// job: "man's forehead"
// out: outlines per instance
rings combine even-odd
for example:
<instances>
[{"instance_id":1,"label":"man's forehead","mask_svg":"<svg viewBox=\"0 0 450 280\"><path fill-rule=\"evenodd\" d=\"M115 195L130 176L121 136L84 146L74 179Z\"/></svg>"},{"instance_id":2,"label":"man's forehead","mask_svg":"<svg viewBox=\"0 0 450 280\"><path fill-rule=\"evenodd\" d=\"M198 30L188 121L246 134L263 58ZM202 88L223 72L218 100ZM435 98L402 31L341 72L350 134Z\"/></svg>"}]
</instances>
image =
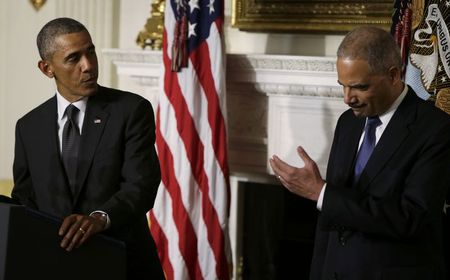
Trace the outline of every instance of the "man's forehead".
<instances>
[{"instance_id":1,"label":"man's forehead","mask_svg":"<svg viewBox=\"0 0 450 280\"><path fill-rule=\"evenodd\" d=\"M93 45L91 38L88 32L84 31L80 31L82 32L69 33L65 34L61 34L56 37L54 41L56 45L59 45L63 47L66 46L74 46L89 45Z\"/></svg>"},{"instance_id":2,"label":"man's forehead","mask_svg":"<svg viewBox=\"0 0 450 280\"><path fill-rule=\"evenodd\" d=\"M337 63L354 64L367 64L368 66L368 62L367 59L362 58L358 57L338 57L337 59Z\"/></svg>"},{"instance_id":3,"label":"man's forehead","mask_svg":"<svg viewBox=\"0 0 450 280\"><path fill-rule=\"evenodd\" d=\"M63 54L81 51L89 49L94 48L94 45L88 32L78 32L75 33L62 34L56 37L53 44L52 48L53 50L53 54L58 53Z\"/></svg>"}]
</instances>

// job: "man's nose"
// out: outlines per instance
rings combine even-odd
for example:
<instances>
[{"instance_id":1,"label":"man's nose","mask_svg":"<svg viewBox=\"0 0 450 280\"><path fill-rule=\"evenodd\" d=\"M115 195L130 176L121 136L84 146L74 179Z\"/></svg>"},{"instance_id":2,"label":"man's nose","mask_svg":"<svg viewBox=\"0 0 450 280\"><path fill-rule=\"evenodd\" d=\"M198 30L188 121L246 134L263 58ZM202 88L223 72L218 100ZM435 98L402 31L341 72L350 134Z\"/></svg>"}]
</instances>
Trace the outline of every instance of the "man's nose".
<instances>
[{"instance_id":1,"label":"man's nose","mask_svg":"<svg viewBox=\"0 0 450 280\"><path fill-rule=\"evenodd\" d=\"M353 97L352 92L350 87L345 87L344 85L343 89L344 97L344 103L347 104L351 103L351 101Z\"/></svg>"},{"instance_id":2,"label":"man's nose","mask_svg":"<svg viewBox=\"0 0 450 280\"><path fill-rule=\"evenodd\" d=\"M82 72L86 72L92 70L94 66L95 62L90 58L86 56L83 56L81 60L81 70Z\"/></svg>"}]
</instances>

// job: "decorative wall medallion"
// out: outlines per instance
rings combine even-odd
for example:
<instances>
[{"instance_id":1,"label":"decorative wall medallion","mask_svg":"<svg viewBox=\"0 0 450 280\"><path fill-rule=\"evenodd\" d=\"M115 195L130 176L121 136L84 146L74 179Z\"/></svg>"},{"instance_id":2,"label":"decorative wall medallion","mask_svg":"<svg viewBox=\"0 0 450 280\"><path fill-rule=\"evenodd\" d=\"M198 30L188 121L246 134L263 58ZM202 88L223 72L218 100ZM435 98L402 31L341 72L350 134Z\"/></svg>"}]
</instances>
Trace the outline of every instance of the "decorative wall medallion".
<instances>
[{"instance_id":1,"label":"decorative wall medallion","mask_svg":"<svg viewBox=\"0 0 450 280\"><path fill-rule=\"evenodd\" d=\"M46 0L30 0L31 3L37 12L44 4L45 4Z\"/></svg>"}]
</instances>

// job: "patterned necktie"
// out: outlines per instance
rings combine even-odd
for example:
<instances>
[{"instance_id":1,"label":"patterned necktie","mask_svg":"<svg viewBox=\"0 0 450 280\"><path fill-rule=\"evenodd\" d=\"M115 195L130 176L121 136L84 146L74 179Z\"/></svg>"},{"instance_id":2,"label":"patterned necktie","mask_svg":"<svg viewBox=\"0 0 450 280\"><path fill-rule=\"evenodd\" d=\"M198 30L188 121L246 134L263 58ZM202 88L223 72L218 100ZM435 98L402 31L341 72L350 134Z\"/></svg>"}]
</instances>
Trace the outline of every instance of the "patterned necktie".
<instances>
[{"instance_id":1,"label":"patterned necktie","mask_svg":"<svg viewBox=\"0 0 450 280\"><path fill-rule=\"evenodd\" d=\"M376 143L376 138L375 133L376 129L381 123L381 122L378 116L373 117L368 117L366 125L364 131L365 131L364 138L358 153L357 156L354 173L354 182L356 183L360 176L372 153Z\"/></svg>"},{"instance_id":2,"label":"patterned necktie","mask_svg":"<svg viewBox=\"0 0 450 280\"><path fill-rule=\"evenodd\" d=\"M77 123L77 115L79 110L75 105L70 104L66 109L65 113L67 117L67 120L65 124L63 129L62 142L62 156L63 162L68 180L73 192L75 188L76 179L77 167L77 162L80 139L80 135L79 130Z\"/></svg>"}]
</instances>

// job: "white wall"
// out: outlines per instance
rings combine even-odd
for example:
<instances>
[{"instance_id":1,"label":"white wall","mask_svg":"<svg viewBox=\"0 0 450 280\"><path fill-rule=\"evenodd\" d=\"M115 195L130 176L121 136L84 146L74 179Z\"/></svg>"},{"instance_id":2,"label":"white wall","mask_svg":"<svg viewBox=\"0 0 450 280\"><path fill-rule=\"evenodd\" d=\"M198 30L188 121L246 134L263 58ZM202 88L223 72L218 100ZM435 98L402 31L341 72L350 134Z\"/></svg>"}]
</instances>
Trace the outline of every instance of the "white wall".
<instances>
[{"instance_id":1,"label":"white wall","mask_svg":"<svg viewBox=\"0 0 450 280\"><path fill-rule=\"evenodd\" d=\"M11 179L14 143L14 129L16 121L24 114L50 97L54 94L54 82L44 77L37 68L38 55L35 42L36 35L42 26L51 19L61 16L70 16L78 19L85 23L91 33L98 50L101 75L99 81L105 85L116 85L125 90L135 90L126 80L117 82L112 69L110 62L102 59L101 48L117 47L130 49L138 49L135 40L139 32L143 27L150 13L151 5L151 0L57 0L47 1L40 11L36 12L28 1L6 0L0 0L0 178ZM308 34L274 34L242 32L230 27L231 11L231 0L225 0L225 38L227 53L252 53L327 56L334 56L342 36L335 36Z\"/></svg>"},{"instance_id":2,"label":"white wall","mask_svg":"<svg viewBox=\"0 0 450 280\"><path fill-rule=\"evenodd\" d=\"M37 64L38 53L36 49L35 38L39 28L45 23L52 13L54 6L51 1L37 14L28 1L2 0L0 5L0 9L2 24L0 24L1 43L0 47L1 63L2 69L0 75L0 116L1 120L0 127L1 142L0 151L0 178L11 178L14 141L14 129L16 120L26 112L40 103L51 95L52 86L50 81L42 78L38 71Z\"/></svg>"},{"instance_id":3,"label":"white wall","mask_svg":"<svg viewBox=\"0 0 450 280\"><path fill-rule=\"evenodd\" d=\"M6 158L6 141L11 138L5 134L6 130L5 127L7 122L6 117L6 84L2 83L3 79L2 77L6 77L6 63L0 63L0 174L0 178L5 177L9 177L9 172L8 174L9 167L6 165L10 163ZM6 34L2 29L0 32L0 62L6 62L6 53L4 52L6 48ZM0 0L0 26L6 26L7 21L6 14L6 2Z\"/></svg>"},{"instance_id":4,"label":"white wall","mask_svg":"<svg viewBox=\"0 0 450 280\"><path fill-rule=\"evenodd\" d=\"M135 0L131 1L127 0L121 0L120 3L119 20L118 18L119 26L119 48L132 49L137 49L141 48L136 44L136 39L140 31L143 30L146 21L150 14L151 10L151 0Z\"/></svg>"}]
</instances>

